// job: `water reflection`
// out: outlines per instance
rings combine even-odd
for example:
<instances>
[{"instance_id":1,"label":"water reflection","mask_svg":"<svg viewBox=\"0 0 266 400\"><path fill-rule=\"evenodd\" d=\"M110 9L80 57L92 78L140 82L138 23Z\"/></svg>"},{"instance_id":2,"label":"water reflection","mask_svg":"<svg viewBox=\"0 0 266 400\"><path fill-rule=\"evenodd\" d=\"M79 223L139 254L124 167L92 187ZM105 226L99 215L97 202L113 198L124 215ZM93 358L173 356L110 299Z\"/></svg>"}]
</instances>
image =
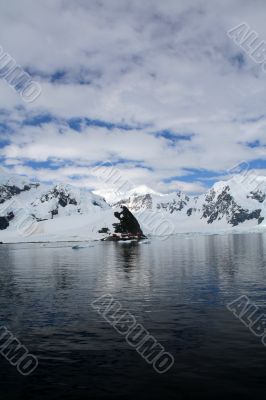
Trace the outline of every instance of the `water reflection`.
<instances>
[{"instance_id":1,"label":"water reflection","mask_svg":"<svg viewBox=\"0 0 266 400\"><path fill-rule=\"evenodd\" d=\"M241 294L247 294L253 302L266 310L265 288L266 284L266 236L261 234L246 235L198 236L184 236L170 237L167 241L151 240L151 244L98 242L79 250L73 250L71 244L45 245L0 245L1 268L0 275L0 317L2 322L38 354L41 361L32 392L36 396L41 385L48 382L47 398L65 396L65 391L58 387L58 383L72 393L74 380L77 392L87 396L104 395L104 376L110 383L109 396L124 394L119 381L137 395L136 382L144 390L147 382L155 388L153 398L166 396L170 398L178 393L185 396L194 394L193 388L201 388L204 393L213 387L225 392L227 387L239 394L244 388L254 394L265 378L265 353L259 341L228 312L224 305ZM128 310L160 341L171 351L178 360L173 371L163 378L158 378L144 362L128 348L124 340L91 309L90 304L96 297L109 292ZM4 379L10 384L6 390L16 389L16 378L11 373ZM88 379L94 381L94 386L88 383ZM241 375L237 372L241 364Z\"/></svg>"}]
</instances>

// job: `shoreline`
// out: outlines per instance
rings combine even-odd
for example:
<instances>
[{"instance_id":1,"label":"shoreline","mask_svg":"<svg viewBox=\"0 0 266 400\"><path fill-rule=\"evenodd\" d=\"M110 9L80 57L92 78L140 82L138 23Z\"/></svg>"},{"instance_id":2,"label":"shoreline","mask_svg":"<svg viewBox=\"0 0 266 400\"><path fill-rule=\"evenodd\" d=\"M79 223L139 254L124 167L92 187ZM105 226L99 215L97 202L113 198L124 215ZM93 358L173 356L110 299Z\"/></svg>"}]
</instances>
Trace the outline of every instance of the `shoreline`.
<instances>
[{"instance_id":1,"label":"shoreline","mask_svg":"<svg viewBox=\"0 0 266 400\"><path fill-rule=\"evenodd\" d=\"M166 236L147 235L147 239L157 239L163 241L167 240L169 238L188 236L190 237L199 236L219 236L230 235L253 234L266 234L266 226L261 228L249 229L235 229L212 232L184 232L176 233ZM0 241L0 245L15 244L42 244L65 243L83 243L98 242L102 241L102 238L86 239L79 238L81 239L72 239L74 240L69 239L49 240L38 240L34 241L30 240L30 241L25 240L11 241Z\"/></svg>"}]
</instances>

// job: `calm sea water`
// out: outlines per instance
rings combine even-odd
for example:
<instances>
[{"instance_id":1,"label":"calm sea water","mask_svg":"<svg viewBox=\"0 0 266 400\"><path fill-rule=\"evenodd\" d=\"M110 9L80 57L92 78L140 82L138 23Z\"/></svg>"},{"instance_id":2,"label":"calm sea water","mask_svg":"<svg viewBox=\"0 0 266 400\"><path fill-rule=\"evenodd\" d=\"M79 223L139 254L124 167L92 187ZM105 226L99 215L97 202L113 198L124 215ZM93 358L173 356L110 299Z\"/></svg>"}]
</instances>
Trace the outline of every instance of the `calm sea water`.
<instances>
[{"instance_id":1,"label":"calm sea water","mask_svg":"<svg viewBox=\"0 0 266 400\"><path fill-rule=\"evenodd\" d=\"M31 376L23 377L0 355L0 399L93 399L97 398L194 399L199 395L208 398L225 398L230 395L252 398L266 393L266 349L257 338L225 308L227 303L244 293L266 313L266 235L251 234L247 235L172 237L164 241L154 239L149 243L126 243L96 242L80 244L85 247L74 251L71 243L0 245L0 324L6 326L39 360L39 367ZM91 301L108 292L118 301L175 357L175 364L167 373L160 375L138 355L112 327L91 308Z\"/></svg>"}]
</instances>

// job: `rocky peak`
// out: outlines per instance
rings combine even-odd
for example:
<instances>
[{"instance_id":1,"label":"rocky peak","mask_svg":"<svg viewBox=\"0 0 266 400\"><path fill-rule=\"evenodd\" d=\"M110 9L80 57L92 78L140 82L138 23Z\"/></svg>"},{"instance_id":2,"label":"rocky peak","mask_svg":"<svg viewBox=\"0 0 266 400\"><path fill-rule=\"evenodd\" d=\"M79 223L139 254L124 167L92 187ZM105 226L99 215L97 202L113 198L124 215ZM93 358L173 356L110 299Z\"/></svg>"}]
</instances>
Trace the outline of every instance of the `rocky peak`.
<instances>
[{"instance_id":1,"label":"rocky peak","mask_svg":"<svg viewBox=\"0 0 266 400\"><path fill-rule=\"evenodd\" d=\"M261 215L261 209L250 210L237 202L233 195L231 190L230 185L226 185L217 191L213 188L209 191L205 197L205 203L202 204L202 218L207 219L207 224L212 223L216 220L226 219L227 223L236 226L240 223L253 219L257 219L258 223L262 222L264 218Z\"/></svg>"},{"instance_id":2,"label":"rocky peak","mask_svg":"<svg viewBox=\"0 0 266 400\"><path fill-rule=\"evenodd\" d=\"M62 185L58 185L53 188L43 195L41 196L40 201L41 203L48 202L53 199L57 199L58 203L61 207L66 207L68 204L77 205L77 200L72 196L71 195L70 190L66 187L60 186Z\"/></svg>"},{"instance_id":3,"label":"rocky peak","mask_svg":"<svg viewBox=\"0 0 266 400\"><path fill-rule=\"evenodd\" d=\"M165 201L157 203L157 206L156 206L158 210L163 210L170 213L171 214L175 212L181 211L183 209L188 205L190 199L189 196L185 195L180 192L178 192L177 194L176 192L176 197L171 200Z\"/></svg>"},{"instance_id":4,"label":"rocky peak","mask_svg":"<svg viewBox=\"0 0 266 400\"><path fill-rule=\"evenodd\" d=\"M28 191L29 191L33 188L36 188L40 185L37 183L35 184L31 183L30 184L26 184L22 187L19 187L14 184L8 184L0 185L0 204L4 203L5 201L10 200L13 196L18 195L23 192Z\"/></svg>"}]
</instances>

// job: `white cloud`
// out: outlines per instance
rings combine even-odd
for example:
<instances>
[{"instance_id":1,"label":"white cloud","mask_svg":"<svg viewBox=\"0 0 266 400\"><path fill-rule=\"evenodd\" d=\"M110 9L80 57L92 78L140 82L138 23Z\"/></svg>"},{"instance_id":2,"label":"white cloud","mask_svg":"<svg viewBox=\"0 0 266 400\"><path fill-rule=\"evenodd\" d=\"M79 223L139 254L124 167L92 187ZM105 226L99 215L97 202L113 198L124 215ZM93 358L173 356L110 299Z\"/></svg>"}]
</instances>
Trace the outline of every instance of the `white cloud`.
<instances>
[{"instance_id":1,"label":"white cloud","mask_svg":"<svg viewBox=\"0 0 266 400\"><path fill-rule=\"evenodd\" d=\"M11 113L0 118L15 131L11 134L5 133L0 135L11 140L10 145L0 150L2 155L7 158L6 165L16 165L16 171L29 168L25 164L26 160L43 161L55 159L70 163L78 175L84 173L82 165L107 160L132 160L119 166L126 177L136 179L136 185L146 183L156 188L164 187L164 179L185 174L183 168L203 168L215 171L225 170L242 161L265 157L265 147L252 148L245 146L245 142L257 140L265 144L265 109L266 94L264 88L266 77L261 68L242 52L244 63L238 63L241 51L227 35L226 31L245 20L266 41L266 28L264 20L265 4L262 0L248 1L238 0L221 2L210 0L201 1L149 0L144 2L123 0L91 1L50 0L43 2L28 0L16 0L0 5L0 45L14 57L18 63L32 71L38 72L42 87L42 95L32 105L25 105L21 99L3 80L0 85L3 107ZM105 128L87 127L79 134L60 122L52 122L41 127L21 126L24 117L48 112L61 119L81 116L115 123L140 124L145 128L140 130L124 131L120 129L109 130ZM191 141L178 141L172 147L167 139L152 136L151 132L164 129L183 134L195 133ZM62 167L57 170L27 170L41 179L71 179L71 171ZM171 185L181 185L185 191L203 190L200 183L186 183L179 181ZM50 76L59 71L66 71L62 81L52 83ZM83 185L96 185L92 178L86 176L77 181ZM138 168L140 163L151 169Z\"/></svg>"},{"instance_id":2,"label":"white cloud","mask_svg":"<svg viewBox=\"0 0 266 400\"><path fill-rule=\"evenodd\" d=\"M166 187L168 192L173 191L178 191L185 192L191 194L205 193L208 188L208 187L198 182L190 182L178 181L178 180L166 185L161 185L163 193L164 191L165 193Z\"/></svg>"}]
</instances>

